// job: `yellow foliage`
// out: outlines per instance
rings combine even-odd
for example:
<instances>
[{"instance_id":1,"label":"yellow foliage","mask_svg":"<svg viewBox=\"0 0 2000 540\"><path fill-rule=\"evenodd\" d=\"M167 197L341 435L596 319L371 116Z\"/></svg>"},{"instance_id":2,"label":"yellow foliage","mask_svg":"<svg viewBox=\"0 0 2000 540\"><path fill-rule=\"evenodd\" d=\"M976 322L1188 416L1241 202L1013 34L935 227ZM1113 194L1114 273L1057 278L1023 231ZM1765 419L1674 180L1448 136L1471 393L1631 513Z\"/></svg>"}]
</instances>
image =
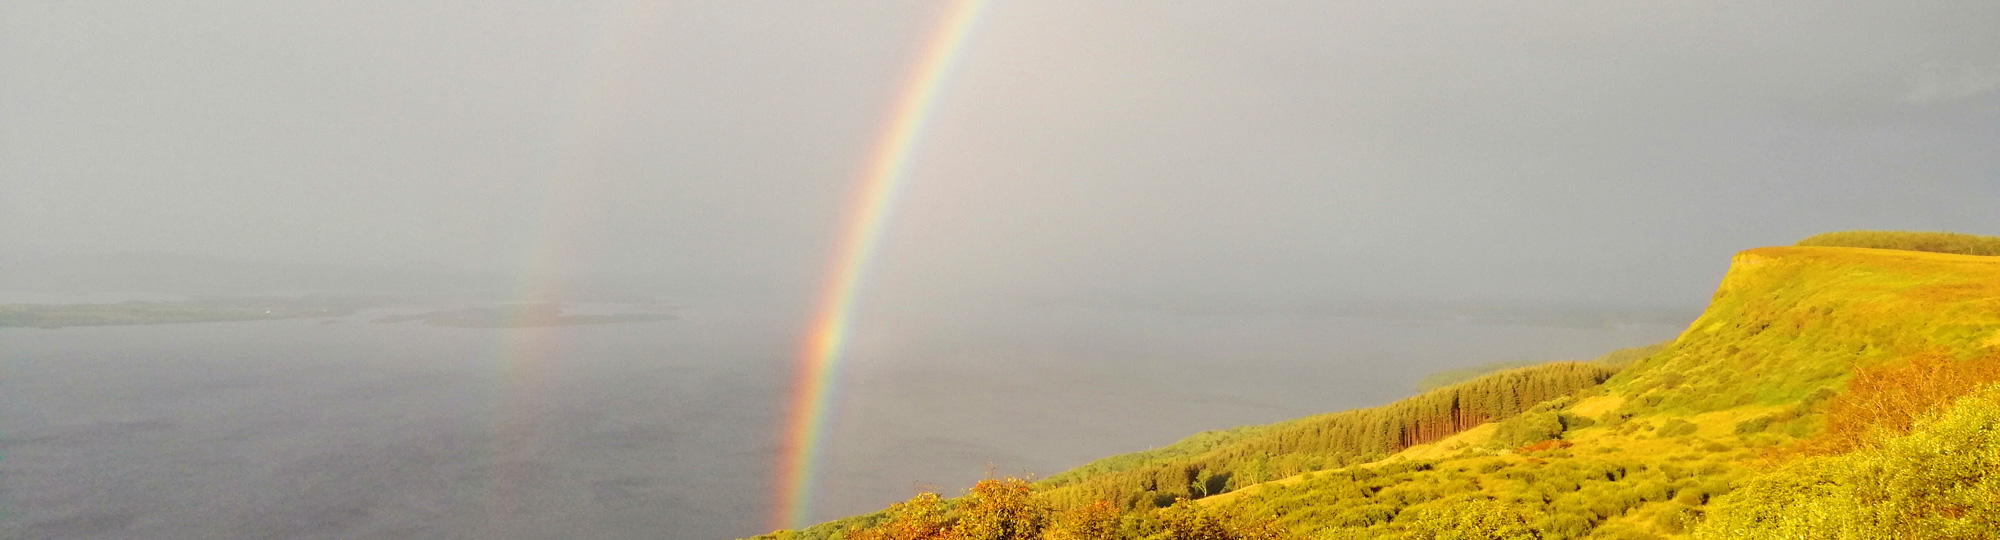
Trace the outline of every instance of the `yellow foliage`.
<instances>
[{"instance_id":1,"label":"yellow foliage","mask_svg":"<svg viewBox=\"0 0 2000 540\"><path fill-rule=\"evenodd\" d=\"M2000 539L2000 385L1958 400L1944 415L1920 420L1912 433L1883 440L1879 446L1840 456L1804 459L1752 480L1712 504L1710 518L1696 529L1697 540L1747 539L1910 540Z\"/></svg>"},{"instance_id":2,"label":"yellow foliage","mask_svg":"<svg viewBox=\"0 0 2000 540\"><path fill-rule=\"evenodd\" d=\"M1954 400L2000 379L2000 356L1957 362L1939 351L1914 356L1901 363L1860 369L1849 383L1848 389L1827 403L1827 427L1808 444L1807 451L1820 454L1837 454L1854 450L1883 435L1898 435L1909 432L1921 415L1934 412Z\"/></svg>"},{"instance_id":3,"label":"yellow foliage","mask_svg":"<svg viewBox=\"0 0 2000 540\"><path fill-rule=\"evenodd\" d=\"M850 530L845 536L845 540L937 540L949 538L949 525L942 500L936 493L922 493L905 502L892 505L888 510L889 520L873 527Z\"/></svg>"},{"instance_id":4,"label":"yellow foliage","mask_svg":"<svg viewBox=\"0 0 2000 540\"><path fill-rule=\"evenodd\" d=\"M1532 525L1540 516L1537 511L1486 499L1477 499L1463 502L1430 504L1411 507L1397 517L1397 522L1406 524L1405 540L1532 540L1540 538L1539 532Z\"/></svg>"},{"instance_id":5,"label":"yellow foliage","mask_svg":"<svg viewBox=\"0 0 2000 540\"><path fill-rule=\"evenodd\" d=\"M1119 538L1118 526L1121 512L1106 501L1099 501L1091 505L1064 512L1058 516L1047 534L1047 540L1114 540Z\"/></svg>"}]
</instances>

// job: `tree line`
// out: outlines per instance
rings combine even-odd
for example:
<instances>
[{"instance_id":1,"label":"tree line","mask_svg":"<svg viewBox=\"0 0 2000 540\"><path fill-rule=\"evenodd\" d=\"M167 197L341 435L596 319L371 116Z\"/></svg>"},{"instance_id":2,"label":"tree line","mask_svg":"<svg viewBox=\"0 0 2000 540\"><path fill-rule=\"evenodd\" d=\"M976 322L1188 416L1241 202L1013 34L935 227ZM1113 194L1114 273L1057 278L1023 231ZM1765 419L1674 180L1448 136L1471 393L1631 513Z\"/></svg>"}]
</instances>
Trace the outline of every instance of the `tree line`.
<instances>
[{"instance_id":1,"label":"tree line","mask_svg":"<svg viewBox=\"0 0 2000 540\"><path fill-rule=\"evenodd\" d=\"M1435 442L1476 426L1514 416L1541 402L1601 384L1616 372L1604 366L1578 362L1558 362L1500 372L1412 397L1385 406L1320 415L1271 426L1200 454L1130 463L1089 476L1052 478L1041 483L1048 499L1057 508L1077 508L1106 500L1126 510L1163 507L1181 499L1197 499L1276 479L1374 460L1413 446Z\"/></svg>"}]
</instances>

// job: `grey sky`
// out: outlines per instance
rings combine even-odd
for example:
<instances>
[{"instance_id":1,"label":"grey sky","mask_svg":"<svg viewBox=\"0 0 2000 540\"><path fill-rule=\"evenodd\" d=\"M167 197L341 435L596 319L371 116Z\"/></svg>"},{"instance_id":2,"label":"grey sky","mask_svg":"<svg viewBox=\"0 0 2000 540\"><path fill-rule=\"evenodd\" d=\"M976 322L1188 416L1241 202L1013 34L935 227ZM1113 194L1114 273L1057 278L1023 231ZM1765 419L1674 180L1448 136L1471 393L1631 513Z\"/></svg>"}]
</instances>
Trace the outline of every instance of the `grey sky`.
<instances>
[{"instance_id":1,"label":"grey sky","mask_svg":"<svg viewBox=\"0 0 2000 540\"><path fill-rule=\"evenodd\" d=\"M1671 2L1650 6L1603 2L1107 3L997 1L975 32L922 143L868 290L888 304L1019 297L1056 302L1159 298L1261 300L1332 297L1700 303L1734 251L1840 228L1911 228L2000 234L2000 5L1992 2ZM93 2L21 0L0 4L0 243L76 252L156 250L251 258L522 270L545 238L578 270L634 274L685 288L806 290L816 285L854 181L939 6L923 2L531 2L507 1Z\"/></svg>"}]
</instances>

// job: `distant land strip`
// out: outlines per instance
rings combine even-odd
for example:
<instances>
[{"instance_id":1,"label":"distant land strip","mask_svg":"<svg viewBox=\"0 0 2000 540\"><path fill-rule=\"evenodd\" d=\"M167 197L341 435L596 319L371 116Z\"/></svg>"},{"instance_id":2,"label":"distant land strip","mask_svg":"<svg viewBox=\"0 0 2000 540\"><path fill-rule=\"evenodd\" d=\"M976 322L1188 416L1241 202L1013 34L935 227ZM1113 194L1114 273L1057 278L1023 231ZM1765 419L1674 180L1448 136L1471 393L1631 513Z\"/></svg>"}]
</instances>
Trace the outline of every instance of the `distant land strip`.
<instances>
[{"instance_id":1,"label":"distant land strip","mask_svg":"<svg viewBox=\"0 0 2000 540\"><path fill-rule=\"evenodd\" d=\"M410 321L422 321L427 325L476 328L509 328L652 322L674 320L675 316L668 313L563 314L563 306L556 304L521 304L486 308L469 308L433 311L427 313L385 316L372 320L377 323L396 323Z\"/></svg>"},{"instance_id":2,"label":"distant land strip","mask_svg":"<svg viewBox=\"0 0 2000 540\"><path fill-rule=\"evenodd\" d=\"M149 302L133 301L105 304L0 304L0 327L60 328L70 326L97 326L140 325L350 316L362 306L361 302L350 299L316 298L261 298L210 299L169 302Z\"/></svg>"}]
</instances>

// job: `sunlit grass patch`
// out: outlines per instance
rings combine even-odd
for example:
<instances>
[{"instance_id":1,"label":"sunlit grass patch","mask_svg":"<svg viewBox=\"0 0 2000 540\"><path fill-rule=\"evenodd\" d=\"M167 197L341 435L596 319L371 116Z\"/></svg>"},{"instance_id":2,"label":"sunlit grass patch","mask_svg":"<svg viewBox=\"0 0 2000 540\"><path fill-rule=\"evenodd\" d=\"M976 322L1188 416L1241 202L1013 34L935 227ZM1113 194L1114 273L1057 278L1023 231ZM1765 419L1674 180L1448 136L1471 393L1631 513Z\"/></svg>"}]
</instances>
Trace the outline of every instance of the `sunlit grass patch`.
<instances>
[{"instance_id":1,"label":"sunlit grass patch","mask_svg":"<svg viewBox=\"0 0 2000 540\"><path fill-rule=\"evenodd\" d=\"M1947 232L1893 231L1858 230L1818 234L1799 241L1797 246L1847 247L1901 250L1988 256L2000 255L2000 237Z\"/></svg>"}]
</instances>

